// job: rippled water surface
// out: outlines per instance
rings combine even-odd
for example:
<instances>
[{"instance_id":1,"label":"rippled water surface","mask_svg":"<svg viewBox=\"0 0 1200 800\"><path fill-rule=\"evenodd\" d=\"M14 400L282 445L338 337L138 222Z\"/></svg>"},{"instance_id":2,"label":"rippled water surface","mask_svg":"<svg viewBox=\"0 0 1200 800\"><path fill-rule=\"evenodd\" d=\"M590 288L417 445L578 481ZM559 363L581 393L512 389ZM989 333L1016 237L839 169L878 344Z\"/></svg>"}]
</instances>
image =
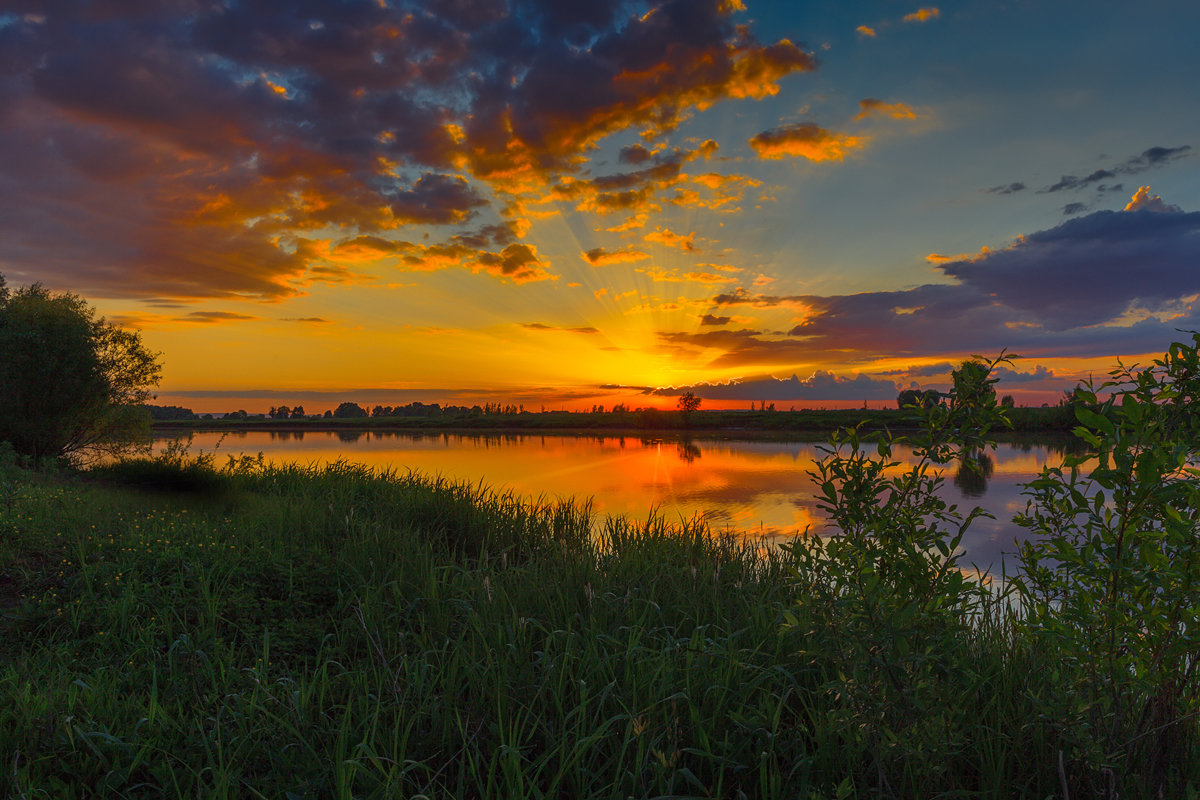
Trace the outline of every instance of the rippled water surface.
<instances>
[{"instance_id":1,"label":"rippled water surface","mask_svg":"<svg viewBox=\"0 0 1200 800\"><path fill-rule=\"evenodd\" d=\"M305 432L195 433L190 449L222 455L263 454L268 460L306 463L345 460L467 481L535 497L591 499L596 513L645 517L654 508L670 519L704 516L715 528L730 527L768 537L788 537L810 526L820 532L825 524L815 502L813 481L807 474L821 454L817 443L692 440L688 442L647 438L544 435L469 435L449 433L341 432ZM976 520L964 540L967 560L983 568L998 568L1003 554L1014 551L1014 539L1025 532L1011 524L1012 515L1026 506L1019 484L1032 478L1046 462L1059 463L1062 452L1045 447L1002 444L990 457L991 469L986 478L961 475L954 467L946 470L945 499L968 509L978 504L997 518ZM898 460L911 458L908 450L896 448Z\"/></svg>"}]
</instances>

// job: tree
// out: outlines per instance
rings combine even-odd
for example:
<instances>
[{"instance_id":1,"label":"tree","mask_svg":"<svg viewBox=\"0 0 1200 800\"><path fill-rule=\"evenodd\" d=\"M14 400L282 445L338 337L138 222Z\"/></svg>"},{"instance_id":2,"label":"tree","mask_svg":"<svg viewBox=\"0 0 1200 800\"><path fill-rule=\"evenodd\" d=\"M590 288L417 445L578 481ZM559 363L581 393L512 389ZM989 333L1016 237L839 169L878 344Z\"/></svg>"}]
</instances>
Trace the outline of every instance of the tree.
<instances>
[{"instance_id":1,"label":"tree","mask_svg":"<svg viewBox=\"0 0 1200 800\"><path fill-rule=\"evenodd\" d=\"M691 414L699 409L701 402L701 398L697 397L693 392L689 391L680 396L677 404L685 425L688 423Z\"/></svg>"},{"instance_id":2,"label":"tree","mask_svg":"<svg viewBox=\"0 0 1200 800\"><path fill-rule=\"evenodd\" d=\"M920 408L928 410L939 404L941 400L941 393L934 389L924 390L917 388L909 388L900 391L897 397L897 405L899 409L910 408Z\"/></svg>"},{"instance_id":3,"label":"tree","mask_svg":"<svg viewBox=\"0 0 1200 800\"><path fill-rule=\"evenodd\" d=\"M157 355L144 347L139 334L119 328L99 317L83 298L71 293L52 293L39 284L10 292L0 277L0 440L8 440L16 451L37 463L64 457L79 460L122 451L146 436L149 430L149 415L142 405L152 398L150 387L158 384L161 369Z\"/></svg>"},{"instance_id":4,"label":"tree","mask_svg":"<svg viewBox=\"0 0 1200 800\"><path fill-rule=\"evenodd\" d=\"M338 418L363 418L368 416L368 412L356 403L350 402L343 402L333 411L332 416Z\"/></svg>"},{"instance_id":5,"label":"tree","mask_svg":"<svg viewBox=\"0 0 1200 800\"><path fill-rule=\"evenodd\" d=\"M897 407L901 409L921 406L921 392L919 389L909 388L900 391L897 397Z\"/></svg>"}]
</instances>

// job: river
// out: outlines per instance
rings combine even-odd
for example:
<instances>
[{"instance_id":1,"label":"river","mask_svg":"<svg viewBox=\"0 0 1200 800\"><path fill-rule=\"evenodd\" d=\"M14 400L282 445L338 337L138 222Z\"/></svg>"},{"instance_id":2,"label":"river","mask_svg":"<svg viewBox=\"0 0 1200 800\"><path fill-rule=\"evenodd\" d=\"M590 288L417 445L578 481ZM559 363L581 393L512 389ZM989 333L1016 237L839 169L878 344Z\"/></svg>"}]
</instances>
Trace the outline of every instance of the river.
<instances>
[{"instance_id":1,"label":"river","mask_svg":"<svg viewBox=\"0 0 1200 800\"><path fill-rule=\"evenodd\" d=\"M201 432L193 435L190 452L215 453L220 464L226 456L263 454L271 462L323 463L343 459L376 467L415 471L533 497L590 499L595 513L645 518L653 509L671 521L703 516L714 529L730 528L766 538L785 538L809 528L820 533L826 524L814 497L814 483L807 473L821 455L819 443L704 440L683 441L648 437L382 432ZM996 519L977 518L964 538L965 562L996 572L1005 554L1011 554L1024 531L1012 524L1012 515L1026 506L1019 485L1035 476L1045 464L1061 462L1062 451L1042 446L1002 444L990 456L991 471L985 477L961 475L954 467L946 469L942 497L967 511L977 505L992 513ZM897 446L895 459L910 462L912 452Z\"/></svg>"}]
</instances>

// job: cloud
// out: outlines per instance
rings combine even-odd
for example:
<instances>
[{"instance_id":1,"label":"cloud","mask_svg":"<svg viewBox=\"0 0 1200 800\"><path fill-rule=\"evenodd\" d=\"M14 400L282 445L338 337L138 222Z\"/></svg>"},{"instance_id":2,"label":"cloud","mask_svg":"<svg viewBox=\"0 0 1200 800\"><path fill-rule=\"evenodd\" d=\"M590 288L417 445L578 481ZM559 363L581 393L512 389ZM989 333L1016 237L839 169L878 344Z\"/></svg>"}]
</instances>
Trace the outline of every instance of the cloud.
<instances>
[{"instance_id":1,"label":"cloud","mask_svg":"<svg viewBox=\"0 0 1200 800\"><path fill-rule=\"evenodd\" d=\"M876 374L887 376L901 376L910 378L948 375L952 370L956 369L958 365L944 361L926 365L909 367L901 369L882 371Z\"/></svg>"},{"instance_id":2,"label":"cloud","mask_svg":"<svg viewBox=\"0 0 1200 800\"><path fill-rule=\"evenodd\" d=\"M659 132L672 129L694 108L705 107L722 98L763 98L778 92L777 81L791 73L815 69L815 58L787 40L763 46L728 19L733 7L715 1L669 0L641 16L621 18L614 13L606 26L589 30L592 41L586 49L540 35L536 23L530 31L520 29L529 22L514 14L506 32L514 38L509 49L526 48L530 57L523 63L508 65L483 83L465 132L470 149L468 157L474 174L490 179L518 178L525 173L566 168L577 155L590 149L603 137L620 130L643 127ZM599 4L614 12L618 5Z\"/></svg>"},{"instance_id":3,"label":"cloud","mask_svg":"<svg viewBox=\"0 0 1200 800\"><path fill-rule=\"evenodd\" d=\"M1013 310L1028 314L1051 332L1108 323L1137 305L1152 311L1182 297L1200 292L1200 274L1183 266L1200 262L1200 212L1185 213L1150 196L1148 187L1141 188L1124 212L1100 211L1067 221L1054 228L1026 235L1009 247L982 254L976 258L941 264L941 271Z\"/></svg>"},{"instance_id":4,"label":"cloud","mask_svg":"<svg viewBox=\"0 0 1200 800\"><path fill-rule=\"evenodd\" d=\"M1063 206L1062 211L1063 215L1069 216L1081 213L1088 210L1089 206L1083 203L1074 202Z\"/></svg>"},{"instance_id":5,"label":"cloud","mask_svg":"<svg viewBox=\"0 0 1200 800\"><path fill-rule=\"evenodd\" d=\"M639 143L634 145L623 147L619 154L619 161L622 163L638 165L642 164L650 160L653 156L652 152Z\"/></svg>"},{"instance_id":6,"label":"cloud","mask_svg":"<svg viewBox=\"0 0 1200 800\"><path fill-rule=\"evenodd\" d=\"M781 401L894 400L897 394L896 384L889 380L883 380L860 374L853 377L839 376L831 372L817 370L809 378L801 379L796 375L783 379L767 376L724 383L704 383L687 386L657 388L651 394L663 396L674 396L692 392L703 399L718 400Z\"/></svg>"},{"instance_id":7,"label":"cloud","mask_svg":"<svg viewBox=\"0 0 1200 800\"><path fill-rule=\"evenodd\" d=\"M621 161L650 170L643 174L582 179L602 138L634 130L651 142L721 100L770 98L788 76L817 69L816 57L788 39L764 43L725 0L661 0L644 14L621 2L554 3L537 0L432 0L426 3L122 3L118 14L83 3L61 3L42 20L12 16L0 29L0 171L6 182L0 197L0 260L11 277L37 279L99 297L284 299L313 283L366 280L353 266L381 257L465 266L518 282L551 277L542 258L510 237L527 229L547 188L584 183L575 201L598 210L649 210L655 196L679 182L682 158L643 145L627 147ZM510 238L484 241L464 226L478 219L506 219ZM324 250L304 243L360 239L361 249ZM698 144L694 157L712 158L716 141ZM681 193L677 203L715 202ZM435 234L430 245L428 227L459 228ZM383 241L426 243L390 248Z\"/></svg>"},{"instance_id":8,"label":"cloud","mask_svg":"<svg viewBox=\"0 0 1200 800\"><path fill-rule=\"evenodd\" d=\"M999 379L1001 384L1031 384L1035 383L1048 385L1052 388L1059 384L1069 384L1073 385L1077 382L1076 378L1062 375L1042 365L1037 366L1034 370L1025 372L1008 368L1001 365L996 367L993 371L993 376Z\"/></svg>"},{"instance_id":9,"label":"cloud","mask_svg":"<svg viewBox=\"0 0 1200 800\"><path fill-rule=\"evenodd\" d=\"M480 253L474 257L474 268L497 276L508 278L517 284L556 278L549 270L550 262L542 260L534 246L523 244L510 244L499 253Z\"/></svg>"},{"instance_id":10,"label":"cloud","mask_svg":"<svg viewBox=\"0 0 1200 800\"><path fill-rule=\"evenodd\" d=\"M909 13L903 17L903 22L914 22L923 23L940 16L940 10L936 7L922 7L915 12Z\"/></svg>"},{"instance_id":11,"label":"cloud","mask_svg":"<svg viewBox=\"0 0 1200 800\"><path fill-rule=\"evenodd\" d=\"M1177 206L1166 204L1159 195L1150 195L1150 186L1143 186L1138 189L1125 207L1123 211L1145 211L1172 214L1182 213L1181 209Z\"/></svg>"},{"instance_id":12,"label":"cloud","mask_svg":"<svg viewBox=\"0 0 1200 800\"><path fill-rule=\"evenodd\" d=\"M686 282L716 284L737 282L737 278L726 274L720 274L711 272L695 271L680 272L676 270L648 269L637 270L648 276L655 282Z\"/></svg>"},{"instance_id":13,"label":"cloud","mask_svg":"<svg viewBox=\"0 0 1200 800\"><path fill-rule=\"evenodd\" d=\"M593 266L605 266L615 264L635 262L649 258L648 254L629 247L609 251L602 247L597 247L586 251L581 254L584 259Z\"/></svg>"},{"instance_id":14,"label":"cloud","mask_svg":"<svg viewBox=\"0 0 1200 800\"><path fill-rule=\"evenodd\" d=\"M900 102L890 103L874 98L865 98L860 101L860 111L853 119L858 120L863 119L873 115L884 116L896 119L916 119L917 115L910 105Z\"/></svg>"},{"instance_id":15,"label":"cloud","mask_svg":"<svg viewBox=\"0 0 1200 800\"><path fill-rule=\"evenodd\" d=\"M1005 249L982 249L979 255L949 258L936 265L952 281L900 290L835 296L755 294L744 289L712 297L712 311L736 306L795 309L801 320L783 336L758 330L661 333L662 344L692 358L708 354L711 368L743 368L793 364L830 364L909 356L912 360L996 353L1005 348L1028 357L1111 357L1113 353L1158 353L1179 336L1178 329L1200 329L1200 275L1185 265L1200 263L1200 212L1186 212L1153 200L1147 188L1143 204L1127 211L1097 211L1022 237Z\"/></svg>"},{"instance_id":16,"label":"cloud","mask_svg":"<svg viewBox=\"0 0 1200 800\"><path fill-rule=\"evenodd\" d=\"M184 316L175 318L178 321L202 323L213 323L231 321L254 321L261 318L255 316L242 314L234 312L210 311L195 311Z\"/></svg>"},{"instance_id":17,"label":"cloud","mask_svg":"<svg viewBox=\"0 0 1200 800\"><path fill-rule=\"evenodd\" d=\"M855 30L859 35L864 37L873 38L877 36L877 31L873 28L866 25L859 25Z\"/></svg>"},{"instance_id":18,"label":"cloud","mask_svg":"<svg viewBox=\"0 0 1200 800\"><path fill-rule=\"evenodd\" d=\"M994 186L984 191L995 194L1012 194L1027 189L1026 185L1022 182L1012 182L1012 183Z\"/></svg>"},{"instance_id":19,"label":"cloud","mask_svg":"<svg viewBox=\"0 0 1200 800\"><path fill-rule=\"evenodd\" d=\"M521 327L529 330L540 331L549 331L568 332L580 334L591 335L601 333L598 329L592 326L574 327L564 327L547 325L542 323L521 323Z\"/></svg>"},{"instance_id":20,"label":"cloud","mask_svg":"<svg viewBox=\"0 0 1200 800\"><path fill-rule=\"evenodd\" d=\"M704 314L701 318L700 324L703 326L721 326L729 323L733 318L729 316L718 316L711 314Z\"/></svg>"},{"instance_id":21,"label":"cloud","mask_svg":"<svg viewBox=\"0 0 1200 800\"><path fill-rule=\"evenodd\" d=\"M1103 169L1092 172L1082 179L1072 175L1063 175L1059 181L1040 191L1044 193L1051 193L1064 190L1078 190L1093 184L1116 177L1116 173Z\"/></svg>"},{"instance_id":22,"label":"cloud","mask_svg":"<svg viewBox=\"0 0 1200 800\"><path fill-rule=\"evenodd\" d=\"M660 244L693 253L698 252L694 242L694 232L690 233L685 236L675 233L667 228L656 228L656 230L643 236L644 241Z\"/></svg>"},{"instance_id":23,"label":"cloud","mask_svg":"<svg viewBox=\"0 0 1200 800\"><path fill-rule=\"evenodd\" d=\"M749 143L761 159L779 159L787 157L803 157L813 161L842 161L847 153L865 146L867 138L842 134L826 130L812 123L794 123L761 132L750 139Z\"/></svg>"},{"instance_id":24,"label":"cloud","mask_svg":"<svg viewBox=\"0 0 1200 800\"><path fill-rule=\"evenodd\" d=\"M734 292L715 296L712 301L715 306L735 306L772 307L783 306L803 308L810 297L798 295L788 296L780 296L752 294L743 288L740 288Z\"/></svg>"},{"instance_id":25,"label":"cloud","mask_svg":"<svg viewBox=\"0 0 1200 800\"><path fill-rule=\"evenodd\" d=\"M394 192L389 198L388 208L396 222L440 225L464 222L472 216L474 209L485 204L484 200L461 176L438 174L425 174L409 189Z\"/></svg>"},{"instance_id":26,"label":"cloud","mask_svg":"<svg viewBox=\"0 0 1200 800\"><path fill-rule=\"evenodd\" d=\"M1081 178L1071 175L1064 175L1055 183L1041 190L1040 193L1052 193L1066 190L1077 191L1096 185L1100 191L1118 189L1120 186L1107 186L1102 182L1114 179L1119 175L1135 175L1173 162L1190 155L1191 145L1185 145L1171 148L1159 146L1152 147L1109 168L1095 170L1086 176Z\"/></svg>"},{"instance_id":27,"label":"cloud","mask_svg":"<svg viewBox=\"0 0 1200 800\"><path fill-rule=\"evenodd\" d=\"M320 317L290 317L288 318L280 318L284 321L311 324L329 324L333 321Z\"/></svg>"}]
</instances>

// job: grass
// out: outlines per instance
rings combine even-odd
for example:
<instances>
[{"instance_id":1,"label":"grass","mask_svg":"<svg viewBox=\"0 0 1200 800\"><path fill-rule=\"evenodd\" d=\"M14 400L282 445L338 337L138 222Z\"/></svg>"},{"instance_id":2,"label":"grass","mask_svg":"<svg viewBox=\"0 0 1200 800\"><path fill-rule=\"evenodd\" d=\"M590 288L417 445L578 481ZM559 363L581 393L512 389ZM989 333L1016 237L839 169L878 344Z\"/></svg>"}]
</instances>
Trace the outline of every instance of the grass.
<instances>
[{"instance_id":1,"label":"grass","mask_svg":"<svg viewBox=\"0 0 1200 800\"><path fill-rule=\"evenodd\" d=\"M689 524L594 518L585 505L526 499L413 475L379 472L346 463L309 467L244 460L219 470L208 463L166 457L57 476L0 469L0 796L18 798L151 797L258 798L995 797L1090 796L1109 779L1122 796L1198 796L1200 754L1194 744L1158 785L1091 763L1066 722L1044 712L1072 690L1075 666L1027 642L1012 612L995 603L972 619L923 627L891 618L868 627L811 598L814 576L792 555Z\"/></svg>"}]
</instances>

